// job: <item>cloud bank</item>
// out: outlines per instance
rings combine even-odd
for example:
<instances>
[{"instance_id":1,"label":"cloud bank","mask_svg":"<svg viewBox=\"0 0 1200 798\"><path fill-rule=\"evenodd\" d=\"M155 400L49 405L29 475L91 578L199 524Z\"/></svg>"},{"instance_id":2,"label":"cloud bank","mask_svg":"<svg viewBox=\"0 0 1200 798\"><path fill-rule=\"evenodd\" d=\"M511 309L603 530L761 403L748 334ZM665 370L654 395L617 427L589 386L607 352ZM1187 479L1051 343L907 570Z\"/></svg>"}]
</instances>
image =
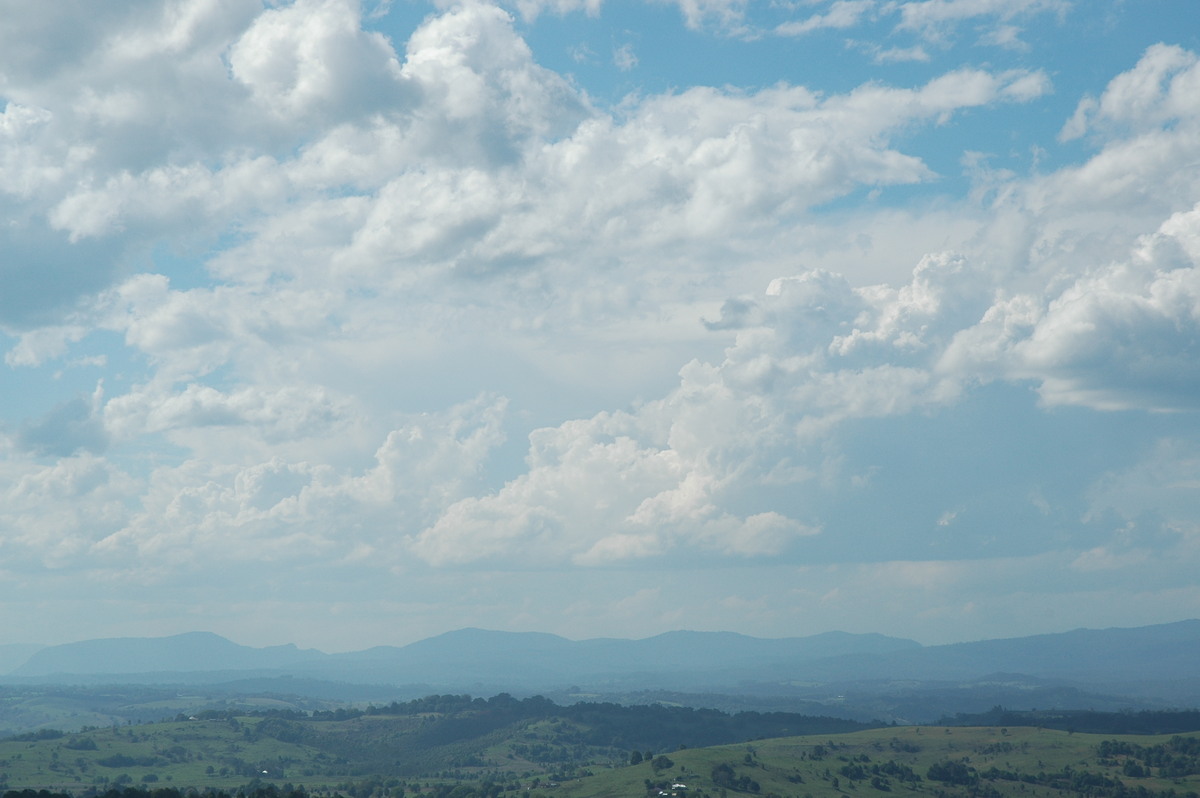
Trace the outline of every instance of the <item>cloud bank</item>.
<instances>
[{"instance_id":1,"label":"cloud bank","mask_svg":"<svg viewBox=\"0 0 1200 798\"><path fill-rule=\"evenodd\" d=\"M351 0L159 0L100 9L6 3L0 42L0 207L3 211L0 318L14 403L0 431L0 565L3 613L29 615L20 592L34 585L56 598L39 612L58 618L94 606L62 634L174 631L197 627L337 648L398 641L464 624L627 636L702 624L776 636L830 628L897 629L929 641L1008 633L1052 591L1063 624L1151 622L1200 608L1193 581L1200 521L1191 501L1200 453L1194 422L1200 383L1200 58L1180 46L1153 43L1055 121L1058 145L1080 148L1076 160L1047 170L990 169L987 154L960 147L967 190L885 202L945 182L938 135L960 123L1026 113L1055 96L1053 72L1035 64L999 68L930 62L919 81L866 80L838 90L777 81L754 88L697 85L600 104L575 79L540 64L526 38L541 14L603 13L602 6L440 4L398 42L381 33ZM965 24L1024 25L1073 13L1066 2L842 2L775 29L791 37L883 23L939 48ZM745 27L744 4L680 4L686 26Z\"/></svg>"}]
</instances>

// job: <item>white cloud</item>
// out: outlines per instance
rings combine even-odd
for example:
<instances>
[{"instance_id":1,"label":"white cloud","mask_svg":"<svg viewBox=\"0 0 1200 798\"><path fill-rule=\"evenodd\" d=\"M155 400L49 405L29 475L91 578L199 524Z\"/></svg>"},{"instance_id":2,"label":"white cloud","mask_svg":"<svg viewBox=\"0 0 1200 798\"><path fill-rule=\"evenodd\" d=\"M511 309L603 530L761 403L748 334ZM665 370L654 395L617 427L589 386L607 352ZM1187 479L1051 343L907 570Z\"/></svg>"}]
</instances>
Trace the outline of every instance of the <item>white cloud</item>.
<instances>
[{"instance_id":1,"label":"white cloud","mask_svg":"<svg viewBox=\"0 0 1200 798\"><path fill-rule=\"evenodd\" d=\"M602 0L515 0L515 5L522 18L527 21L534 21L544 10L561 16L581 10L591 17L597 17L601 11Z\"/></svg>"},{"instance_id":2,"label":"white cloud","mask_svg":"<svg viewBox=\"0 0 1200 798\"><path fill-rule=\"evenodd\" d=\"M779 35L797 36L821 29L845 29L857 25L865 14L874 9L876 4L874 0L836 0L824 14L816 14L804 20L783 23L776 27L774 32Z\"/></svg>"},{"instance_id":3,"label":"white cloud","mask_svg":"<svg viewBox=\"0 0 1200 798\"><path fill-rule=\"evenodd\" d=\"M628 72L637 66L638 60L631 44L627 43L614 50L613 57L613 63L621 71Z\"/></svg>"},{"instance_id":4,"label":"white cloud","mask_svg":"<svg viewBox=\"0 0 1200 798\"><path fill-rule=\"evenodd\" d=\"M355 2L163 2L136 18L107 5L67 31L44 6L15 5L0 38L6 105L0 118L0 208L5 214L0 320L18 337L5 357L22 381L62 381L64 395L5 427L0 545L8 568L84 573L81 584L142 584L219 565L223 577L281 562L308 587L323 569L353 569L377 614L438 602L394 597L376 576L402 574L419 591L451 597L463 569L511 587L524 567L560 580L554 612L618 628L638 608L660 623L679 616L686 575L652 595L644 592L646 564L737 561L745 570L696 600L718 620L753 610L767 631L825 605L861 622L892 588L907 597L894 612L961 623L1031 606L1046 589L1020 573L1074 573L1066 611L1079 614L1105 567L1143 575L1173 552L1195 564L1191 444L1169 434L1159 454L1123 449L1040 467L1069 436L1037 425L1054 413L1139 437L1155 411L1195 412L1200 314L1196 55L1158 45L1068 120L1063 138L1087 136L1096 153L1081 163L1028 175L1003 154L922 155L930 127L943 148L957 121L1051 98L1045 70L933 69L915 86L868 82L844 91L763 81L761 90L687 86L598 108L573 81L540 65L507 12L486 3L445 4L399 48L365 28ZM845 30L890 18L932 41L967 23L1000 44L1063 3L832 3L788 31ZM498 608L499 586L454 602L487 618L549 622L546 608ZM741 2L682 5L691 26L739 28L748 12ZM933 44L860 50L884 60L928 60ZM523 17L601 8L597 2L517 5ZM963 162L974 193L955 198L958 176L934 172ZM996 580L974 592L987 570L969 557L1006 559ZM624 609L595 599L619 573ZM85 399L96 380L77 363L106 363L104 390ZM912 562L825 565L903 553ZM21 39L62 45L54 60ZM769 561L795 564L758 585ZM918 202L891 188L925 184Z\"/></svg>"},{"instance_id":5,"label":"white cloud","mask_svg":"<svg viewBox=\"0 0 1200 798\"><path fill-rule=\"evenodd\" d=\"M282 6L223 26L167 25L172 51L191 46L198 59L226 42L233 76L196 70L214 110L194 148L178 150L163 163L103 169L120 148L117 137L81 129L94 154L76 172L88 175L45 206L46 217L77 241L91 238L132 242L163 236L211 235L231 225L248 232L245 243L215 257L210 267L217 276L246 283L303 269L308 279L366 280L375 285L385 271L398 289L424 268L486 270L578 259L577 229L592 227L597 247L583 259L611 263L611 246L633 250L762 236L768 221L780 221L862 185L905 184L932 177L918 159L887 147L887 136L931 115L943 120L960 108L1036 95L1040 75L955 72L916 90L872 86L824 100L799 87L777 87L746 96L704 88L645 100L623 123L598 114L562 78L536 65L503 11L484 5L460 6L432 18L412 35L402 65L381 38L361 32L355 5L343 1ZM284 130L283 117L303 130L325 125L290 158L253 152ZM128 60L160 52L148 40L123 47ZM58 108L47 118L59 137L69 129L69 112ZM178 367L184 373L210 369L204 349L195 348L200 361ZM152 328L141 322L128 333L139 346L156 346L139 336ZM237 113L257 85L267 98ZM375 92L364 71L396 88ZM44 148L53 139L43 135L27 148ZM174 314L179 307L155 310L157 319ZM234 296L217 292L212 298L223 305ZM211 357L226 357L214 338ZM220 156L189 160L192 151ZM139 124L154 120L144 108ZM351 83L366 93L343 91Z\"/></svg>"},{"instance_id":6,"label":"white cloud","mask_svg":"<svg viewBox=\"0 0 1200 798\"><path fill-rule=\"evenodd\" d=\"M958 23L979 18L995 18L1001 22L1043 14L1056 14L1061 18L1071 7L1069 0L901 0L890 4L890 8L899 13L901 18L897 27L901 30L913 30L930 39L944 38ZM988 35L983 38L990 43L1011 46L1014 30L1011 25L1000 24Z\"/></svg>"},{"instance_id":7,"label":"white cloud","mask_svg":"<svg viewBox=\"0 0 1200 798\"><path fill-rule=\"evenodd\" d=\"M924 47L917 45L905 48L896 47L885 49L874 47L867 48L873 55L873 61L878 64L910 62L927 62L931 60L930 56Z\"/></svg>"},{"instance_id":8,"label":"white cloud","mask_svg":"<svg viewBox=\"0 0 1200 798\"><path fill-rule=\"evenodd\" d=\"M724 31L737 32L742 30L744 25L745 10L749 0L670 0L678 5L688 27L697 31L711 25Z\"/></svg>"},{"instance_id":9,"label":"white cloud","mask_svg":"<svg viewBox=\"0 0 1200 798\"><path fill-rule=\"evenodd\" d=\"M95 541L126 523L129 517L129 502L137 496L141 486L101 458L86 451L71 456L58 458L50 465L40 465L18 457L6 457L3 468L5 488L0 516L0 527L5 531L0 543L7 568L17 572L36 573L44 568L77 570L94 566L88 560L89 549Z\"/></svg>"},{"instance_id":10,"label":"white cloud","mask_svg":"<svg viewBox=\"0 0 1200 798\"><path fill-rule=\"evenodd\" d=\"M375 453L372 465L358 473L345 473L325 464L284 460L279 455L245 466L232 459L234 437L227 437L215 452L195 447L206 456L155 469L128 523L95 543L95 553L107 562L154 563L163 577L171 570L214 563L240 564L264 560L304 564L371 560L377 568L397 567L404 561L399 539L478 485L483 461L504 438L500 426L505 402L481 400L439 414L412 418L407 425L391 431ZM200 427L215 422L206 412L172 420ZM219 406L217 423L231 423L230 410Z\"/></svg>"},{"instance_id":11,"label":"white cloud","mask_svg":"<svg viewBox=\"0 0 1200 798\"><path fill-rule=\"evenodd\" d=\"M266 456L268 446L295 445L303 437L332 438L341 428L357 429L366 409L319 383L279 369L300 345L328 352L389 329L378 324L399 293L424 283L429 266L448 272L488 258L535 255L562 269L556 232L574 220L573 236L594 223L598 242L618 232L626 250L652 252L674 242L736 236L747 221L762 230L764 209L784 219L857 183L906 182L928 175L919 161L879 147L891 129L1009 98L1025 101L1046 89L1041 74L962 70L912 90L870 86L823 100L800 88L780 87L745 96L706 89L646 100L623 124L596 115L563 139L545 141L547 127L535 125L512 137L544 197L526 190L515 207L507 173L435 165L373 182L357 160L394 140L411 146L411 136L343 127L291 164L267 165L320 185L347 168L376 193L311 202L261 224L258 236L223 255L213 269L246 285L174 291L163 277L136 276L100 303L106 324L158 364L156 378L106 403L108 428L125 440L157 432L208 457L226 448L225 464L207 472L197 459L170 479L206 474L204 491L177 485L155 503L171 510L181 538L163 537L148 509L104 546L137 540L137 551L153 553L173 539L192 547L214 534L211 518L224 518L264 546L276 529L290 545L301 538L327 552L339 546L314 531L324 502L352 501L365 518L364 496L394 505L394 478L382 448L378 468L351 479L298 460L285 468L323 480L298 487L286 516L271 516L240 485L252 483L230 455ZM924 258L908 286L856 289L835 274L812 272L774 282L730 328L748 325L719 364L696 362L684 368L677 389L631 413L605 414L536 433L527 471L491 494L463 495L456 488L396 528L408 551L437 566L480 561L599 564L687 550L754 557L779 553L821 528L821 519L762 507L731 512L731 498L777 481L810 482L826 465L786 454L822 440L847 420L898 416L955 401L962 386L931 368L954 333L977 322L991 305L993 284L960 255ZM404 70L419 82L438 84L445 64L474 75L476 100L492 92L483 66L444 42L477 42L449 31L507 30L499 12L459 10L441 18L413 40ZM382 304L360 303L356 324L331 329L328 314L339 312L343 299L327 285L332 273L344 287L372 285ZM437 100L444 116L486 113L488 101ZM242 382L223 389L196 381L233 363ZM568 310L572 325L610 308L575 305ZM580 268L608 250L571 252ZM301 282L273 288L268 281L277 273ZM286 374L287 388L256 382ZM577 181L588 186L587 196L567 192ZM395 332L425 324L419 315ZM625 162L609 158L618 142ZM298 226L321 240L291 234ZM811 163L819 149L829 164ZM527 54L510 63L525 70Z\"/></svg>"},{"instance_id":12,"label":"white cloud","mask_svg":"<svg viewBox=\"0 0 1200 798\"><path fill-rule=\"evenodd\" d=\"M1143 238L1127 258L1088 271L1044 303L1029 295L1005 298L987 311L978 327L964 328L946 352L942 367L965 371L978 367L967 364L974 360L994 364L1011 377L1038 379L1042 398L1050 404L1080 404L1106 410L1136 408L1152 410L1195 409L1200 390L1195 341L1200 329L1200 267L1195 241L1200 231L1199 208L1171 216L1156 233ZM994 365L981 368L981 373L996 373Z\"/></svg>"},{"instance_id":13,"label":"white cloud","mask_svg":"<svg viewBox=\"0 0 1200 798\"><path fill-rule=\"evenodd\" d=\"M527 471L494 494L462 500L413 540L413 551L434 564L508 560L570 561L585 564L664 555L679 549L751 556L781 553L796 540L816 533L819 522L770 511L739 516L723 509L735 496L751 494L769 480L811 481L821 463L795 469L787 463L846 420L900 415L953 400L959 390L922 367L934 356L920 352L950 335L941 325L973 316L961 306L963 297L932 283L931 273L964 271L960 261L940 259L921 264L911 285L897 292L878 288L855 290L833 274L811 273L773 283L750 316L761 326L743 331L720 365L695 362L681 370L679 387L664 399L645 404L634 413L605 414L533 433ZM889 363L897 351L920 354L913 367ZM988 302L973 298L982 311Z\"/></svg>"},{"instance_id":14,"label":"white cloud","mask_svg":"<svg viewBox=\"0 0 1200 798\"><path fill-rule=\"evenodd\" d=\"M1187 346L1192 337L1194 264L1177 254L1195 241L1191 213L1173 216L1134 258L1145 263L1096 270L1077 260L1078 283L1061 283L1049 297L1002 293L1008 275L958 254L925 257L907 286L854 288L833 275L814 272L772 283L763 299L737 299L713 328L745 328L720 365L694 363L682 371L680 387L662 402L645 404L632 416L598 416L586 425L566 424L555 433L572 441L547 453L534 444L530 471L493 495L464 501L418 537L415 550L435 562L499 558L514 551L588 562L664 555L677 547L712 547L701 530L722 528L723 502L784 462L784 452L822 438L852 419L896 417L958 401L973 382L1001 377L1014 380L1038 379L1046 401L1080 403L1103 409L1118 407L1161 408L1195 395ZM987 100L1008 90L1022 99L1046 91L1043 77L1022 75L1007 82L981 73L962 73L931 82L914 104L926 113ZM597 510L588 503L594 495L627 497L617 506ZM820 471L821 463L810 463L794 472L801 481ZM691 537L672 536L672 525L687 518ZM634 485L615 486L616 474L640 474ZM654 519L645 533L636 528L642 516ZM1176 343L1150 333L1172 330ZM886 95L872 98L875 109L892 99ZM1131 348L1119 343L1145 340L1145 348ZM842 102L853 108L861 99L853 94Z\"/></svg>"},{"instance_id":15,"label":"white cloud","mask_svg":"<svg viewBox=\"0 0 1200 798\"><path fill-rule=\"evenodd\" d=\"M363 32L356 0L298 0L291 5L264 10L231 47L227 56L232 76L247 87L253 100L284 122L293 125L333 119L344 120L365 112L376 113L406 98L399 65L389 44L382 35Z\"/></svg>"},{"instance_id":16,"label":"white cloud","mask_svg":"<svg viewBox=\"0 0 1200 798\"><path fill-rule=\"evenodd\" d=\"M981 43L1016 50L1027 50L1028 46L1020 38L1022 29L1014 25L999 25L981 37Z\"/></svg>"},{"instance_id":17,"label":"white cloud","mask_svg":"<svg viewBox=\"0 0 1200 798\"><path fill-rule=\"evenodd\" d=\"M42 327L25 332L21 335L16 345L5 354L5 363L10 366L39 366L47 360L60 357L67 352L71 344L79 341L90 331L82 325L66 325L64 326Z\"/></svg>"},{"instance_id":18,"label":"white cloud","mask_svg":"<svg viewBox=\"0 0 1200 798\"><path fill-rule=\"evenodd\" d=\"M1086 97L1081 100L1073 116L1062 129L1059 138L1065 141L1079 138L1089 130L1097 128L1106 133L1115 133L1156 131L1169 121L1184 120L1194 123L1200 112L1200 104L1195 99L1200 89L1200 57L1175 45L1157 44L1148 48L1135 67L1111 80L1100 98Z\"/></svg>"},{"instance_id":19,"label":"white cloud","mask_svg":"<svg viewBox=\"0 0 1200 798\"><path fill-rule=\"evenodd\" d=\"M215 433L205 428L250 426L268 443L327 435L343 421L346 409L321 386L292 385L273 390L241 388L229 393L223 393L211 387L192 383L180 392L163 392L160 386L148 386L112 400L105 407L105 425L117 435L133 437L182 429L193 430L204 427L206 436Z\"/></svg>"}]
</instances>

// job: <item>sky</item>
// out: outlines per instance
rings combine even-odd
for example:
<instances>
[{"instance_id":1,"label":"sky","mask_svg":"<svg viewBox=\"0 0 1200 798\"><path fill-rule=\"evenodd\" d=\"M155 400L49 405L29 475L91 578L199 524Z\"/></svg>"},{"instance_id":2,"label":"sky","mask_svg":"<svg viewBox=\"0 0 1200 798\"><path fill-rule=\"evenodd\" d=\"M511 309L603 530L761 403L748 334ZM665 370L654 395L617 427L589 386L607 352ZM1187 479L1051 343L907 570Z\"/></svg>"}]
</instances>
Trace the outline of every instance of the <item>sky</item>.
<instances>
[{"instance_id":1,"label":"sky","mask_svg":"<svg viewBox=\"0 0 1200 798\"><path fill-rule=\"evenodd\" d=\"M147 0L0 1L0 643L43 643L209 630L251 646L291 643L333 652L403 644L462 627L633 639L684 628L786 638L829 631L880 632L930 644L1200 618L1200 4L1187 0Z\"/></svg>"}]
</instances>

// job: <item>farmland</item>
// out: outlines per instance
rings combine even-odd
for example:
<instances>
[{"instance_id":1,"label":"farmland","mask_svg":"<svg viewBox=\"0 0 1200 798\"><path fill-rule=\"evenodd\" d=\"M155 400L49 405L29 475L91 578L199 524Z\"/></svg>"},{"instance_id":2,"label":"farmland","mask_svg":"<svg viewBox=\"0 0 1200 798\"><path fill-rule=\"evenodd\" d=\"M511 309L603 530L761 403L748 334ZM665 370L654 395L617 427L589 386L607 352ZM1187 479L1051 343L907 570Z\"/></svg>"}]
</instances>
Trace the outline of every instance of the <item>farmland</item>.
<instances>
[{"instance_id":1,"label":"farmland","mask_svg":"<svg viewBox=\"0 0 1200 798\"><path fill-rule=\"evenodd\" d=\"M1072 795L1119 798L1188 797L1200 792L1200 734L1133 735L1089 734L1031 726L895 726L846 730L830 719L748 713L732 716L712 711L603 705L558 707L542 699L437 697L365 711L308 714L292 711L240 714L212 711L162 722L93 728L70 734L46 730L0 742L0 787L11 790L40 789L77 794L103 792L114 787L235 792L253 784L367 796L425 795L434 798L617 798L880 798L887 794L1037 798ZM782 728L803 731L807 722L810 734L780 734ZM731 743L696 745L724 735Z\"/></svg>"}]
</instances>

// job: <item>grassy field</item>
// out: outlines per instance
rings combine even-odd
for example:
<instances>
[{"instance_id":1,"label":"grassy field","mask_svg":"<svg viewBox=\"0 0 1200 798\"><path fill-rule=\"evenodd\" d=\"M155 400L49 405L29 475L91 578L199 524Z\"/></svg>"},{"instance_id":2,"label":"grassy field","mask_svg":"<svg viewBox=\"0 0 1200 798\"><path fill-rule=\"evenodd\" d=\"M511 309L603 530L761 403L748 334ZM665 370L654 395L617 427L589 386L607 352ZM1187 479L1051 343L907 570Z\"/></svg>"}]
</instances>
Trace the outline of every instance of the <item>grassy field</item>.
<instances>
[{"instance_id":1,"label":"grassy field","mask_svg":"<svg viewBox=\"0 0 1200 798\"><path fill-rule=\"evenodd\" d=\"M119 785L234 790L252 781L301 786L319 793L370 780L392 786L366 794L381 796L436 792L438 784L495 785L517 798L886 798L887 793L988 798L1049 798L1066 795L1142 798L1196 795L1200 790L1200 733L1171 737L1092 735L1034 728L894 727L845 734L778 738L739 744L653 753L643 762L629 765L627 753L595 755L583 765L538 765L536 751L568 746L577 730L560 721L539 721L491 731L477 738L457 738L436 749L419 749L421 773L414 764L412 741L434 725L430 716L370 716L343 721L285 722L263 717L233 717L99 728L50 738L0 741L0 788L79 792ZM1102 758L1098 747L1104 740L1131 743L1136 749ZM1150 750L1157 765L1138 772ZM436 764L457 761L452 770ZM461 798L471 798L471 790L459 791ZM406 773L403 788L396 775Z\"/></svg>"},{"instance_id":2,"label":"grassy field","mask_svg":"<svg viewBox=\"0 0 1200 798\"><path fill-rule=\"evenodd\" d=\"M1079 793L1055 774L1095 773L1135 789L1139 786L1157 794L1171 789L1181 796L1200 791L1200 776L1127 778L1122 774L1123 758L1101 764L1096 749L1102 740L1122 740L1146 747L1167 743L1172 737L1086 735L1032 728L894 727L827 737L794 737L667 753L672 767L657 769L651 761L599 772L592 777L564 782L554 789L563 798L636 798L661 792L691 797L776 795L786 798L833 798L838 795L883 798L889 793L928 795L993 795L1031 798ZM954 784L928 779L930 767L948 762L961 764L983 775L993 768L1006 774L1029 776L1029 781L980 778L973 784ZM727 785L730 773L744 788L740 789ZM909 772L921 778L917 781L901 778ZM726 787L713 780L723 772ZM671 787L686 783L686 789Z\"/></svg>"},{"instance_id":3,"label":"grassy field","mask_svg":"<svg viewBox=\"0 0 1200 798\"><path fill-rule=\"evenodd\" d=\"M224 719L161 723L97 729L48 740L0 742L0 782L8 789L36 788L77 792L88 788L122 784L233 789L257 777L307 783L314 787L330 786L335 780L318 776L329 757L317 749L252 734L260 718L240 718L234 725Z\"/></svg>"}]
</instances>

